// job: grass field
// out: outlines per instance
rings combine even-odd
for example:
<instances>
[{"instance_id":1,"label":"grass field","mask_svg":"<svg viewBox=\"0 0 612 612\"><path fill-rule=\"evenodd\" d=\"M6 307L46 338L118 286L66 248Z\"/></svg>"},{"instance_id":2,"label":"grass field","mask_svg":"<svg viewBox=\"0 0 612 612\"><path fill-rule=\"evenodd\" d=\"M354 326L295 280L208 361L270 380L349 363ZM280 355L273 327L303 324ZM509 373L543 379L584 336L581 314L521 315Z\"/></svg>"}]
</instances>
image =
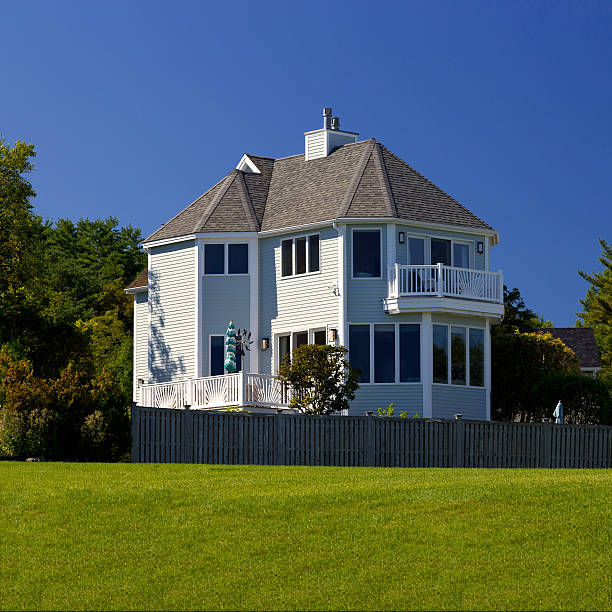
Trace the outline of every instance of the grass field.
<instances>
[{"instance_id":1,"label":"grass field","mask_svg":"<svg viewBox=\"0 0 612 612\"><path fill-rule=\"evenodd\" d=\"M26 463L0 462L0 609L356 609L611 610L611 545L612 471L486 470L274 467L231 466Z\"/></svg>"}]
</instances>

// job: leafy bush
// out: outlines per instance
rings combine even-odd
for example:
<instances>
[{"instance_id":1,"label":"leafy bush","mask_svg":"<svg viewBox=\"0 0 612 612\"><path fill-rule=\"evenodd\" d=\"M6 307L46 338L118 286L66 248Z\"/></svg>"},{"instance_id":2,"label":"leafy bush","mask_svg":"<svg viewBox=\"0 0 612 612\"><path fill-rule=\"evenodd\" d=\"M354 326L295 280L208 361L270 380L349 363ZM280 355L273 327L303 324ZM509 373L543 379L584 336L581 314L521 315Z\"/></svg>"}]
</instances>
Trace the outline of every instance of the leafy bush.
<instances>
[{"instance_id":1,"label":"leafy bush","mask_svg":"<svg viewBox=\"0 0 612 612\"><path fill-rule=\"evenodd\" d=\"M343 346L315 345L310 344L298 347L292 352L291 359L287 359L280 365L278 378L289 385L293 392L293 397L290 403L290 407L305 413L323 415L339 412L348 408L350 400L354 399L356 390L359 386L358 381L358 373L345 359L346 350Z\"/></svg>"},{"instance_id":2,"label":"leafy bush","mask_svg":"<svg viewBox=\"0 0 612 612\"><path fill-rule=\"evenodd\" d=\"M535 399L532 413L533 419L550 418L558 401L563 403L564 423L612 425L612 400L605 384L600 380L579 374L568 375L558 374L547 377L535 386L533 394Z\"/></svg>"}]
</instances>

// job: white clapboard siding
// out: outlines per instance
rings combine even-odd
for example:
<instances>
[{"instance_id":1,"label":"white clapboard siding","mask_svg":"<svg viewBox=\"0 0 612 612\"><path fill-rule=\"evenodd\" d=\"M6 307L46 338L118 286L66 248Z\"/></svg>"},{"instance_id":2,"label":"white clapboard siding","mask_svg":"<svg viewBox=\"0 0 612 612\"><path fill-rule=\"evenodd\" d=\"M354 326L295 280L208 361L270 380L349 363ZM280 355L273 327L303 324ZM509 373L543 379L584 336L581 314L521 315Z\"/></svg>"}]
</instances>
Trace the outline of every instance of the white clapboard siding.
<instances>
[{"instance_id":1,"label":"white clapboard siding","mask_svg":"<svg viewBox=\"0 0 612 612\"><path fill-rule=\"evenodd\" d=\"M148 293L146 290L134 294L134 387L133 400L138 403L140 396L140 389L137 383L138 379L142 379L146 383L148 380L148 335L149 321L148 298Z\"/></svg>"},{"instance_id":2,"label":"white clapboard siding","mask_svg":"<svg viewBox=\"0 0 612 612\"><path fill-rule=\"evenodd\" d=\"M196 262L195 245L192 241L151 249L150 258L149 281L150 329L149 338L149 356L150 382L155 383L182 379L195 376L195 268Z\"/></svg>"}]
</instances>

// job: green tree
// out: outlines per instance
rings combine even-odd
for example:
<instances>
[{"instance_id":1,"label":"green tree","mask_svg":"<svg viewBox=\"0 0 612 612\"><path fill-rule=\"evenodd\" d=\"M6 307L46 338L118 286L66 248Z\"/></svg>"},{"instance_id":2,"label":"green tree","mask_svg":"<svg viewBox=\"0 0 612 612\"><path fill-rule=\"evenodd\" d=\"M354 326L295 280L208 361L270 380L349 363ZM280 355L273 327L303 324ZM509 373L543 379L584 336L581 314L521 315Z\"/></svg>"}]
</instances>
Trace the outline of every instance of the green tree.
<instances>
[{"instance_id":1,"label":"green tree","mask_svg":"<svg viewBox=\"0 0 612 612\"><path fill-rule=\"evenodd\" d=\"M553 323L545 319L527 307L523 298L518 288L509 289L504 285L504 314L500 325L494 327L493 330L498 331L502 333L516 329L522 332L531 332L544 327L554 327Z\"/></svg>"},{"instance_id":2,"label":"green tree","mask_svg":"<svg viewBox=\"0 0 612 612\"><path fill-rule=\"evenodd\" d=\"M590 283L585 299L580 301L583 307L581 312L577 314L580 319L575 323L579 327L585 326L593 328L596 342L601 354L602 364L602 372L601 377L612 393L612 246L600 237L599 241L602 251L599 261L603 267L602 271L591 275L582 271L578 271L581 277Z\"/></svg>"},{"instance_id":3,"label":"green tree","mask_svg":"<svg viewBox=\"0 0 612 612\"><path fill-rule=\"evenodd\" d=\"M573 351L560 341L549 334L523 333L515 330L511 332L506 331L492 335L491 342L492 366L492 411L494 420L512 421L516 419L523 421L532 421L537 419L539 414L537 407L540 403L535 392L538 383L553 375L570 374L579 374L579 363Z\"/></svg>"},{"instance_id":4,"label":"green tree","mask_svg":"<svg viewBox=\"0 0 612 612\"><path fill-rule=\"evenodd\" d=\"M278 378L292 388L293 396L289 406L307 414L326 415L348 409L350 400L354 399L356 390L359 386L358 381L358 371L351 367L345 357L347 350L343 347L307 344L296 348L292 353L280 366Z\"/></svg>"}]
</instances>

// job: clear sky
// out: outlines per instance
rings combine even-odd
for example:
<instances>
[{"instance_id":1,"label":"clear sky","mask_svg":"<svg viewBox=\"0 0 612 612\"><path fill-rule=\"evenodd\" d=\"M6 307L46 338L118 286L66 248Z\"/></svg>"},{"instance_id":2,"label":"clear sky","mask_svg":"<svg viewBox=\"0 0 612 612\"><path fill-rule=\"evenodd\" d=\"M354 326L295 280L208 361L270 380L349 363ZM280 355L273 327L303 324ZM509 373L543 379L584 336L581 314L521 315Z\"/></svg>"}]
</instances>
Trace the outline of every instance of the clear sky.
<instances>
[{"instance_id":1,"label":"clear sky","mask_svg":"<svg viewBox=\"0 0 612 612\"><path fill-rule=\"evenodd\" d=\"M597 236L612 240L612 1L541 2L415 2L220 2L52 1L4 2L0 2L0 132L10 142L19 139L36 144L35 211L46 218L117 217L121 224L133 223L147 236L233 168L244 152L277 157L302 152L304 131L321 127L321 107L332 106L345 129L360 132L360 139L375 137L499 231L502 243L492 250L492 268L504 270L507 285L519 287L529 306L559 326L572 325L587 287L576 270L599 271Z\"/></svg>"}]
</instances>

